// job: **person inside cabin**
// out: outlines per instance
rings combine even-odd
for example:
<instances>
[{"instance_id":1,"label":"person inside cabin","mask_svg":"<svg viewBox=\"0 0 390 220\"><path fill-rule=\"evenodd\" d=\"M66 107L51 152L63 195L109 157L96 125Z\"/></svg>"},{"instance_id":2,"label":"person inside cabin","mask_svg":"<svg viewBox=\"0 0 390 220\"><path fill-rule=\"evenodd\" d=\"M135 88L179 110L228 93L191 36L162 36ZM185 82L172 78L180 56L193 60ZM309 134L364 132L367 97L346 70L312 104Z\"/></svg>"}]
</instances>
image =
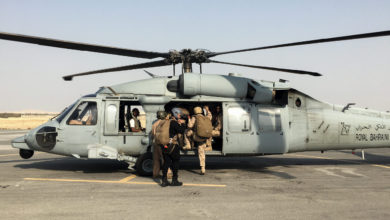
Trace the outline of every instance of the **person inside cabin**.
<instances>
[{"instance_id":1,"label":"person inside cabin","mask_svg":"<svg viewBox=\"0 0 390 220\"><path fill-rule=\"evenodd\" d=\"M139 119L138 118L138 117L140 113L137 107L132 110L131 119L129 121L130 132L140 132L145 131L145 129L141 127L141 124Z\"/></svg>"},{"instance_id":2,"label":"person inside cabin","mask_svg":"<svg viewBox=\"0 0 390 220\"><path fill-rule=\"evenodd\" d=\"M222 115L221 106L217 105L215 108L215 112L212 118L212 124L213 128L212 135L214 137L219 137L221 136L222 124L222 119L223 121Z\"/></svg>"}]
</instances>

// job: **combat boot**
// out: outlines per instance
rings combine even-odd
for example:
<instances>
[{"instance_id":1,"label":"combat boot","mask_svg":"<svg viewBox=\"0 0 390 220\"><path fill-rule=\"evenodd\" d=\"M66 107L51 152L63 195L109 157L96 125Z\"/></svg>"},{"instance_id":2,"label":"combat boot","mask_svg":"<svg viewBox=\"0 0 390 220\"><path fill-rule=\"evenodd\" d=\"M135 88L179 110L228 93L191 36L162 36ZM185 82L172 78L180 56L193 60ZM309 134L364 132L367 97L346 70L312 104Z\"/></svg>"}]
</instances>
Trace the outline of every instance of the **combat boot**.
<instances>
[{"instance_id":1,"label":"combat boot","mask_svg":"<svg viewBox=\"0 0 390 220\"><path fill-rule=\"evenodd\" d=\"M163 177L161 185L161 187L165 187L169 185L169 183L166 177Z\"/></svg>"},{"instance_id":2,"label":"combat boot","mask_svg":"<svg viewBox=\"0 0 390 220\"><path fill-rule=\"evenodd\" d=\"M200 175L205 175L206 171L205 172L205 167L201 167L201 170Z\"/></svg>"},{"instance_id":3,"label":"combat boot","mask_svg":"<svg viewBox=\"0 0 390 220\"><path fill-rule=\"evenodd\" d=\"M177 177L172 179L172 184L171 182L170 186L182 186L183 184L183 183L178 181Z\"/></svg>"}]
</instances>

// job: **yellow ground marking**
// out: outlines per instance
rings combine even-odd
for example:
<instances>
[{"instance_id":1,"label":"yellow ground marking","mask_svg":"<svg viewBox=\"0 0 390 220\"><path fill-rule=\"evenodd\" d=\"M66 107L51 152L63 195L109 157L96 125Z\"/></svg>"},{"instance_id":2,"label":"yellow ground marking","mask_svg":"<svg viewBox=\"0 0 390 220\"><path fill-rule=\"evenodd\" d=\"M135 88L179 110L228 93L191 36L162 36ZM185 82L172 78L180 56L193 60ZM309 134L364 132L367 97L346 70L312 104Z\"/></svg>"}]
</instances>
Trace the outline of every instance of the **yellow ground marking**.
<instances>
[{"instance_id":1,"label":"yellow ground marking","mask_svg":"<svg viewBox=\"0 0 390 220\"><path fill-rule=\"evenodd\" d=\"M131 180L132 179L136 177L135 174L133 178L133 175L118 181L97 180L92 180L72 179L61 179L41 178L24 178L24 180L37 181L43 181L62 182L74 182L93 183L110 183L125 184L144 185L158 185L158 183L152 182L127 182L132 176ZM189 186L208 187L226 187L226 185L210 184L201 184L187 183L182 184L185 186ZM128 179L125 181L123 180Z\"/></svg>"},{"instance_id":2,"label":"yellow ground marking","mask_svg":"<svg viewBox=\"0 0 390 220\"><path fill-rule=\"evenodd\" d=\"M380 165L376 164L372 164L372 166L380 167L390 169L390 166Z\"/></svg>"},{"instance_id":3,"label":"yellow ground marking","mask_svg":"<svg viewBox=\"0 0 390 220\"><path fill-rule=\"evenodd\" d=\"M133 175L129 176L118 181L121 182L127 182L135 178L136 176L137 175Z\"/></svg>"},{"instance_id":4,"label":"yellow ground marking","mask_svg":"<svg viewBox=\"0 0 390 220\"><path fill-rule=\"evenodd\" d=\"M304 157L308 158L325 159L330 160L341 161L350 163L361 164L369 164L369 165L378 167L390 169L390 166L381 165L368 163L369 162L359 162L348 160L340 159L336 159L324 157L312 156L308 155L292 154L290 155L293 156Z\"/></svg>"}]
</instances>

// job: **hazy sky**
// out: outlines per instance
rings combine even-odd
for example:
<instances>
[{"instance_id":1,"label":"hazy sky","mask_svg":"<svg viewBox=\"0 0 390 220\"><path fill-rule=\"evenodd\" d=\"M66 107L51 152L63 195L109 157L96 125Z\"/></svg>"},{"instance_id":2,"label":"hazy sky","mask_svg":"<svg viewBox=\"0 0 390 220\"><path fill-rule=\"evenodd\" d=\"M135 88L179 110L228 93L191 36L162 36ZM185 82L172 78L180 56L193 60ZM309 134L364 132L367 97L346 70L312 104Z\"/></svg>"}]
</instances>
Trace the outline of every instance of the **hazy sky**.
<instances>
[{"instance_id":1,"label":"hazy sky","mask_svg":"<svg viewBox=\"0 0 390 220\"><path fill-rule=\"evenodd\" d=\"M204 48L214 52L338 36L390 30L390 1L359 0L289 1L200 1L91 1L38 1L0 0L0 31L127 48L163 52L167 52L171 49ZM361 107L367 107L379 110L390 110L390 37L359 40L275 49L219 56L216 60L321 72L323 77L298 76L291 74L214 64L203 65L203 71L208 73L225 74L234 72L250 78L276 81L280 78L290 80L291 86L325 102L343 105L350 102L355 102ZM72 82L63 81L61 77L65 75L97 69L126 65L148 61L142 59L53 48L29 44L0 40L0 92L2 96L0 104L0 111L17 111L28 110L59 111L83 95L95 92L101 86L106 86L149 77L142 70L128 71L75 78ZM155 74L164 75L171 75L171 67L147 69Z\"/></svg>"}]
</instances>

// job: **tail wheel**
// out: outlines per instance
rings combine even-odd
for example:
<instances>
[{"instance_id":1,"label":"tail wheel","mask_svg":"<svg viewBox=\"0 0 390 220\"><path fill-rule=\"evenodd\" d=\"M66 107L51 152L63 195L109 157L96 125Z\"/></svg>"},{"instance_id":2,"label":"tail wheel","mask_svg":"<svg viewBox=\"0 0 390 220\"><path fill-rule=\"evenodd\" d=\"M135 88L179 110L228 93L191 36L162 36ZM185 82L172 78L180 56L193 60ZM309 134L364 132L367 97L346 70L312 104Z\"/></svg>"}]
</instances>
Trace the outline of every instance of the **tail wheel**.
<instances>
[{"instance_id":1,"label":"tail wheel","mask_svg":"<svg viewBox=\"0 0 390 220\"><path fill-rule=\"evenodd\" d=\"M147 152L138 157L138 158L136 162L136 170L139 175L144 176L151 176L153 173L153 157L151 152Z\"/></svg>"}]
</instances>

